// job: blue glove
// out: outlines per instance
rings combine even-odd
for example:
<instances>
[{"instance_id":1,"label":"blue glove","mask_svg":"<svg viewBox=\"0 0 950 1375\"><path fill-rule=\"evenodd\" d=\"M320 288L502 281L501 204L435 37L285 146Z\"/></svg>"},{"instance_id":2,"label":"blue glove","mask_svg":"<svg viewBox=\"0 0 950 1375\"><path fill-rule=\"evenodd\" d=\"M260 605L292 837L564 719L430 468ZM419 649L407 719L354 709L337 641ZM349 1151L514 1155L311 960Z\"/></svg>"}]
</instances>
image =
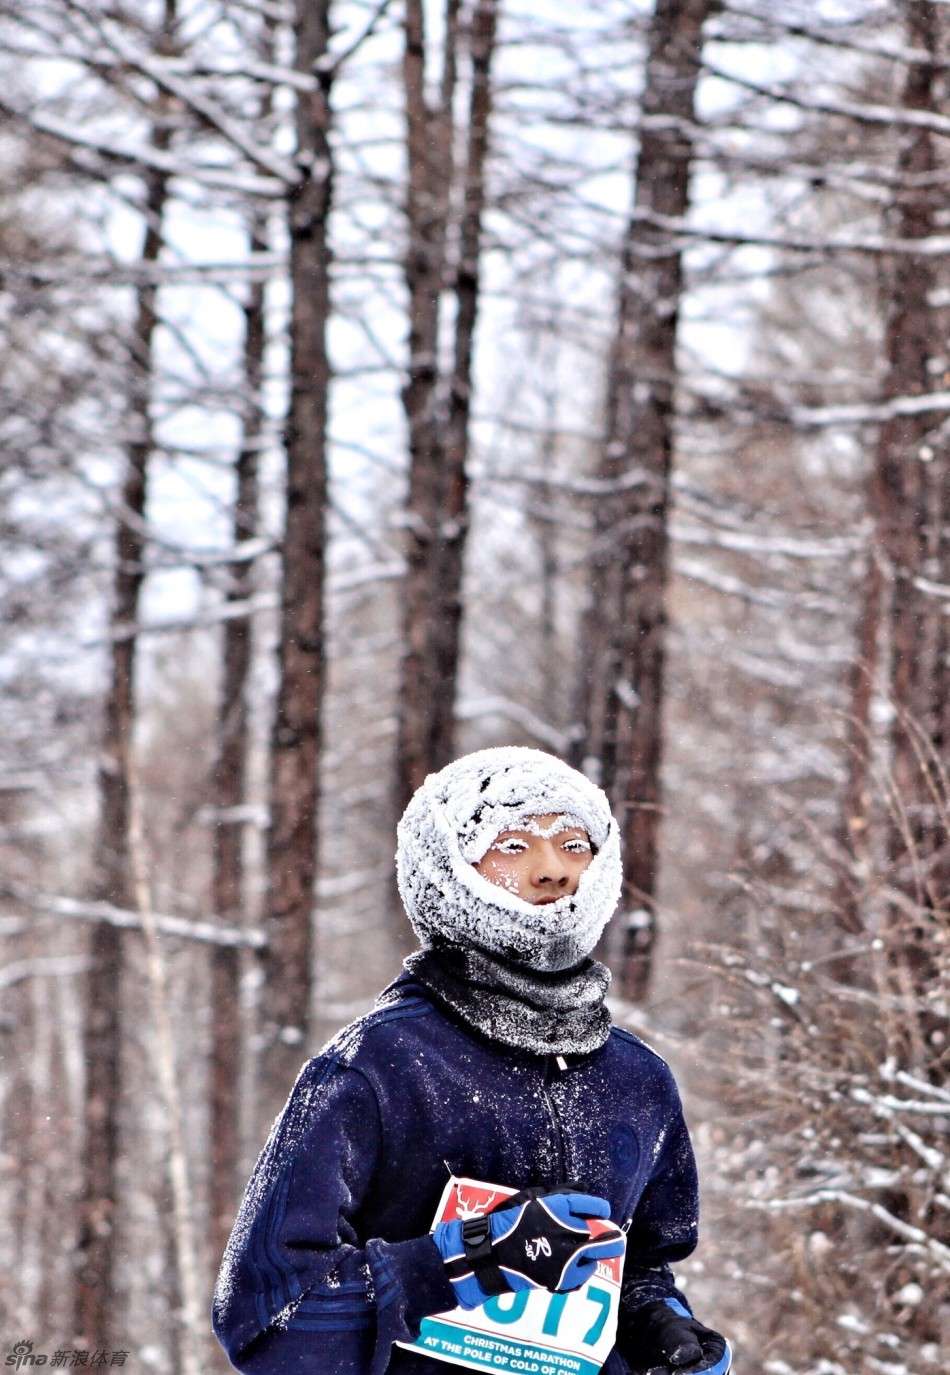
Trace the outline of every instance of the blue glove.
<instances>
[{"instance_id":1,"label":"blue glove","mask_svg":"<svg viewBox=\"0 0 950 1375\"><path fill-rule=\"evenodd\" d=\"M665 1375L726 1375L731 1366L731 1349L723 1336L698 1322L678 1300L668 1298L649 1303L630 1314L624 1325L624 1355L633 1370L643 1375L647 1372L660 1372Z\"/></svg>"},{"instance_id":2,"label":"blue glove","mask_svg":"<svg viewBox=\"0 0 950 1375\"><path fill-rule=\"evenodd\" d=\"M622 1232L611 1224L592 1235L587 1219L609 1219L609 1203L567 1185L551 1189L540 1187L521 1191L485 1216L437 1224L433 1236L452 1282L458 1304L465 1309L475 1308L496 1294L536 1288L562 1293L580 1287L593 1274L598 1260L621 1256L625 1246Z\"/></svg>"}]
</instances>

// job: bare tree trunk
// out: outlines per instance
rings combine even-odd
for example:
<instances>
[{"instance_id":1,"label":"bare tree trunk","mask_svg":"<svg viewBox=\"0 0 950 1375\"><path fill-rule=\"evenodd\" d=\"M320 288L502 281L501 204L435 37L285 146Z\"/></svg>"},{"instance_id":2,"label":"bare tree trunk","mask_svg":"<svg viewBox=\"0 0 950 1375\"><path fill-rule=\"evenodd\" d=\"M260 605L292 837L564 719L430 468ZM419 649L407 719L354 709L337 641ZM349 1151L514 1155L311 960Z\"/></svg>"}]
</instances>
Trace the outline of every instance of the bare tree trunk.
<instances>
[{"instance_id":1,"label":"bare tree trunk","mask_svg":"<svg viewBox=\"0 0 950 1375\"><path fill-rule=\"evenodd\" d=\"M151 382L151 347L155 326L155 288L140 288L135 334L132 410L144 439L129 445L121 511L115 533L115 566L111 620L111 675L99 775L99 825L92 896L120 907L131 906L128 845L129 802L121 760L135 720L135 628L144 573L144 541L138 523L146 508L147 464L151 449L151 423L147 408ZM105 922L93 924L84 1036L84 1054L87 1090L77 1262L76 1334L100 1346L107 1341L114 1309L114 1221L120 1097L121 996L123 959L121 931ZM161 219L166 197L166 178L159 173L148 177L148 225L142 263L154 263L161 249Z\"/></svg>"},{"instance_id":2,"label":"bare tree trunk","mask_svg":"<svg viewBox=\"0 0 950 1375\"><path fill-rule=\"evenodd\" d=\"M167 1134L168 1174L172 1197L171 1226L171 1270L176 1300L174 1311L180 1315L180 1324L173 1333L176 1362L183 1375L199 1375L203 1367L203 1351L207 1320L202 1311L193 1204L184 1138L184 1125L166 968L151 900L145 844L141 794L130 748L122 760L129 807L129 859L135 907L143 929L150 1005L154 1023L155 1066Z\"/></svg>"},{"instance_id":3,"label":"bare tree trunk","mask_svg":"<svg viewBox=\"0 0 950 1375\"><path fill-rule=\"evenodd\" d=\"M441 569L438 585L440 600L430 611L435 637L434 682L439 690L433 702L433 752L427 770L449 761L454 749L454 702L460 650L464 546L468 530L468 464L474 339L478 312L482 223L486 197L486 168L492 100L491 67L496 42L498 0L479 0L473 17L470 38L471 78L466 151L460 212L458 261L454 286L455 314L453 363L450 377L443 460L444 473L439 545Z\"/></svg>"},{"instance_id":4,"label":"bare tree trunk","mask_svg":"<svg viewBox=\"0 0 950 1375\"><path fill-rule=\"evenodd\" d=\"M409 248L404 269L410 298L409 380L402 394L409 428L410 462L407 532L409 547L404 597L406 650L400 696L397 801L401 808L428 772L449 761L454 747L454 703L459 654L463 560L468 524L467 470L473 346L478 309L481 238L492 95L491 66L496 40L498 0L478 0L469 35L471 79L462 183L458 193L458 260L454 273L454 330L452 363L447 376L442 373L439 350L440 312L446 285L451 202L458 171L452 154L456 133L453 114L460 40L458 0L447 0L442 78L439 105L432 110L425 99L425 41L422 0L408 0L404 70L407 110Z\"/></svg>"},{"instance_id":5,"label":"bare tree trunk","mask_svg":"<svg viewBox=\"0 0 950 1375\"><path fill-rule=\"evenodd\" d=\"M223 677L218 719L218 752L213 778L216 815L213 834L212 910L231 925L242 925L245 916L243 848L244 820L240 810L245 801L248 724L247 688L252 656L252 618L249 611L225 622L223 650ZM240 953L237 947L215 947L211 957L211 1008L210 1201L212 1249L220 1255L227 1241L236 1207L240 1158L238 1092L240 1049ZM265 284L253 283L245 307L243 444L237 459L233 533L234 544L254 537L258 522L258 469L263 410L262 386L265 345ZM237 561L230 570L227 600L235 604L247 606L254 592L252 561ZM248 245L252 253L267 250L265 216L255 214Z\"/></svg>"},{"instance_id":6,"label":"bare tree trunk","mask_svg":"<svg viewBox=\"0 0 950 1375\"><path fill-rule=\"evenodd\" d=\"M271 815L267 854L269 936L263 1009L265 1042L262 1088L264 1106L277 1107L299 1066L309 1021L313 955L312 912L316 861L321 709L325 679L323 609L324 604L326 489L326 437L329 378L326 332L330 306L328 226L332 188L332 153L329 141L331 68L326 63L330 34L330 2L298 0L295 25L295 67L321 80L317 91L298 95L296 110L297 161L302 177L289 202L291 307L290 338L291 391L285 438L287 468L279 656L279 685L271 747Z\"/></svg>"},{"instance_id":7,"label":"bare tree trunk","mask_svg":"<svg viewBox=\"0 0 950 1375\"><path fill-rule=\"evenodd\" d=\"M404 656L398 708L396 807L400 812L426 775L452 759L455 736L454 710L460 649L464 549L468 530L468 462L473 346L478 310L481 237L492 96L491 67L496 40L498 0L478 0L468 36L471 76L462 185L457 187L458 170L453 153L457 133L453 112L460 49L459 0L446 0L442 72L438 104L433 109L427 102L424 17L422 0L407 0L404 69L407 121L409 245L404 269L409 298L409 379L402 393L409 433L410 466L406 524L407 568L404 584ZM452 287L454 317L451 365L443 370L440 359L440 319L449 275L448 244L456 229L458 247ZM395 942L408 944L410 932L403 921L394 929Z\"/></svg>"},{"instance_id":8,"label":"bare tree trunk","mask_svg":"<svg viewBox=\"0 0 950 1375\"><path fill-rule=\"evenodd\" d=\"M889 691L896 713L891 735L891 768L896 806L889 848L899 885L921 909L946 911L950 886L950 842L947 777L950 712L950 630L944 602L934 585L950 583L950 450L946 435L932 417L926 415L887 420L881 428L870 489L877 541L887 574L886 609L889 644ZM927 394L932 388L931 363L945 351L945 325L930 301L936 282L930 257L898 254L889 273L885 344L887 365L886 396ZM911 125L902 132L898 160L902 188L892 217L893 236L909 241L937 233L945 206L945 190L933 174L939 166L931 130ZM943 78L940 64L947 28L946 7L924 0L903 4L909 47L930 60L909 65L902 104L909 111L939 112ZM931 961L926 949L934 931L920 928L920 949L908 955L920 975Z\"/></svg>"},{"instance_id":9,"label":"bare tree trunk","mask_svg":"<svg viewBox=\"0 0 950 1375\"><path fill-rule=\"evenodd\" d=\"M620 818L624 845L625 900L628 919L621 956L623 989L628 998L643 998L651 972L661 799L662 727L671 462L673 449L676 366L675 351L682 284L681 251L665 232L650 225L649 215L679 218L688 210L695 91L699 73L703 24L718 7L717 0L658 0L650 28L634 208L624 244L616 332L611 355L600 475L617 486L598 505L586 612L582 629L577 718L582 732L575 760L599 778Z\"/></svg>"},{"instance_id":10,"label":"bare tree trunk","mask_svg":"<svg viewBox=\"0 0 950 1375\"><path fill-rule=\"evenodd\" d=\"M247 698L253 647L253 619L249 611L225 622L222 685L218 716L218 752L213 775L216 815L213 834L212 875L212 910L231 925L240 926L245 918L243 843L246 823L240 811L246 799L246 774L249 731ZM211 955L210 1157L211 1167L209 1198L212 1253L220 1256L227 1242L240 1193L239 1085L241 1048L240 983L241 951L218 946ZM259 518L259 454L265 411L263 388L266 345L266 288L264 282L252 282L244 308L242 443L235 467L235 493L232 534L235 545L255 537ZM236 561L230 570L227 598L233 604L249 606L254 590L254 571L251 561ZM250 254L266 252L268 245L267 210L255 209L250 216L248 247ZM263 16L256 55L265 63L274 61L276 20ZM258 114L258 125L266 131L273 112L272 90L265 86Z\"/></svg>"},{"instance_id":11,"label":"bare tree trunk","mask_svg":"<svg viewBox=\"0 0 950 1375\"><path fill-rule=\"evenodd\" d=\"M143 530L147 493L147 467L153 444L151 401L153 378L153 343L157 322L157 286L148 283L138 288L136 317L131 339L130 414L134 439L128 448L115 537L111 633L111 669L99 770L99 815L92 897L125 908L132 906L133 890L129 853L129 800L124 759L128 756L135 709L136 624L144 570L145 540ZM74 1323L77 1340L104 1348L115 1323L115 1223L119 1137L121 1013L124 956L122 932L103 921L92 928L83 1046L86 1075L86 1119L81 1161ZM145 230L141 261L148 265L157 262L163 245L163 220L168 194L168 175L152 169L145 174ZM152 146L163 153L171 146L171 126L160 116L154 126ZM176 0L166 0L163 25L166 45L171 43L177 19Z\"/></svg>"},{"instance_id":12,"label":"bare tree trunk","mask_svg":"<svg viewBox=\"0 0 950 1375\"><path fill-rule=\"evenodd\" d=\"M457 74L459 0L446 0L442 79L438 105L431 109L426 92L426 40L423 0L406 0L403 73L406 98L408 177L407 210L409 241L404 270L409 299L409 376L402 395L408 425L410 461L407 519L408 560L404 589L405 654L400 692L397 758L397 807L399 811L428 772L447 760L451 751L455 664L445 662L446 615L458 617L442 584L445 535L463 538L449 523L447 504L450 491L464 502L464 488L447 473L446 438L441 411L439 347L440 313L446 274L446 236L453 171L453 103Z\"/></svg>"}]
</instances>

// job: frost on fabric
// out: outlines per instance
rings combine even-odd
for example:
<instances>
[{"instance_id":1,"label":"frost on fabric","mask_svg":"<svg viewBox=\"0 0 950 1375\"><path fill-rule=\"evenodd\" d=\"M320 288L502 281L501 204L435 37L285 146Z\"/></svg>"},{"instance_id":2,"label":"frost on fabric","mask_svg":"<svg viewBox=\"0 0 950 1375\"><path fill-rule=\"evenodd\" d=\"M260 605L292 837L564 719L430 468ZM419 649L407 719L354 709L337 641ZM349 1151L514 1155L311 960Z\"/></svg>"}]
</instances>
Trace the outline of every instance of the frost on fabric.
<instances>
[{"instance_id":1,"label":"frost on fabric","mask_svg":"<svg viewBox=\"0 0 950 1375\"><path fill-rule=\"evenodd\" d=\"M285 1112L275 1119L256 1168L247 1186L238 1215L224 1253L216 1283L214 1305L216 1310L222 1311L228 1307L234 1291L241 1260L246 1251L249 1234L263 1201L272 1191L284 1162L292 1159L310 1110L314 1089L303 1085L304 1065L289 1101L296 1103L296 1110L292 1115Z\"/></svg>"},{"instance_id":2,"label":"frost on fabric","mask_svg":"<svg viewBox=\"0 0 950 1375\"><path fill-rule=\"evenodd\" d=\"M371 1303L375 1303L376 1298L374 1281L371 1269L367 1263L363 1263L360 1267L360 1272L365 1281L367 1296Z\"/></svg>"},{"instance_id":3,"label":"frost on fabric","mask_svg":"<svg viewBox=\"0 0 950 1375\"><path fill-rule=\"evenodd\" d=\"M518 747L505 747L472 753L428 777L412 798L398 827L397 873L401 896L412 924L424 947L450 942L471 945L545 972L569 969L591 951L620 899L622 879L619 833L605 794L578 771L542 751ZM474 867L501 831L523 828L530 816L559 815L586 830L596 851L574 894L540 908L485 878Z\"/></svg>"},{"instance_id":4,"label":"frost on fabric","mask_svg":"<svg viewBox=\"0 0 950 1375\"><path fill-rule=\"evenodd\" d=\"M282 1175L292 1170L303 1138L333 1079L327 1074L313 1074L318 1061L310 1061L302 1067L285 1107L275 1120L254 1171L248 1183L221 1265L215 1289L214 1308L218 1314L227 1310L240 1282L240 1270L247 1257L250 1234L278 1185ZM338 1034L327 1047L336 1054L323 1059L333 1058L343 1063L352 1054L361 1029L360 1023L355 1023ZM304 1295L300 1294L270 1321L278 1326L286 1326ZM331 1269L318 1280L331 1289L339 1286L340 1277Z\"/></svg>"},{"instance_id":5,"label":"frost on fabric","mask_svg":"<svg viewBox=\"0 0 950 1375\"><path fill-rule=\"evenodd\" d=\"M283 1310L276 1315L272 1321L272 1326L279 1329L286 1329L294 1313L299 1306L302 1299L302 1295L289 1302Z\"/></svg>"},{"instance_id":6,"label":"frost on fabric","mask_svg":"<svg viewBox=\"0 0 950 1375\"><path fill-rule=\"evenodd\" d=\"M472 947L459 947L451 951L420 950L409 956L404 966L408 973L420 979L437 997L494 1042L539 1054L589 1054L604 1044L610 1032L610 1014L603 1001L610 979L609 971L596 960L584 959L577 968L545 974Z\"/></svg>"}]
</instances>

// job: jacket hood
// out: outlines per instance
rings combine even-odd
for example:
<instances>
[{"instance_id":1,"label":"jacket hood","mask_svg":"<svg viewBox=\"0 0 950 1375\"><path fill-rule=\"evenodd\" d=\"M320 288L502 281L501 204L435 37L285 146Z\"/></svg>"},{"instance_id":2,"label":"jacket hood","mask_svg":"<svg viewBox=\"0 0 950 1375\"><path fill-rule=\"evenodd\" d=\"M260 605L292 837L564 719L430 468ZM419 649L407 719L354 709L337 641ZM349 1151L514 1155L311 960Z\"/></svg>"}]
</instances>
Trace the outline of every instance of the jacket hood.
<instances>
[{"instance_id":1,"label":"jacket hood","mask_svg":"<svg viewBox=\"0 0 950 1375\"><path fill-rule=\"evenodd\" d=\"M554 972L573 967L593 950L620 897L622 881L619 833L605 794L582 774L546 752L520 747L502 747L469 754L427 777L412 798L398 826L397 879L407 914L423 947L460 946L485 950L539 971ZM574 894L539 907L490 882L474 868L501 830L517 828L527 816L562 814L586 830L596 851Z\"/></svg>"}]
</instances>

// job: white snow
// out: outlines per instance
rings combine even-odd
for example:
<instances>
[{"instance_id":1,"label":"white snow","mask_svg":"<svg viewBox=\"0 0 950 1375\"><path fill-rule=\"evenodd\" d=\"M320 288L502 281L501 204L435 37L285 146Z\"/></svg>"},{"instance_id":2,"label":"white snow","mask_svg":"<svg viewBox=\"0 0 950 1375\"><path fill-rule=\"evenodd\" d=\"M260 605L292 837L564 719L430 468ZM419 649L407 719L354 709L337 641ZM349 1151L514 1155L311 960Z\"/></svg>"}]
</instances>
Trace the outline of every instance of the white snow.
<instances>
[{"instance_id":1,"label":"white snow","mask_svg":"<svg viewBox=\"0 0 950 1375\"><path fill-rule=\"evenodd\" d=\"M545 972L568 969L590 953L616 906L622 884L619 833L605 794L583 775L553 755L522 747L501 747L467 755L427 778L410 802L398 827L397 877L407 913L424 948L445 940L486 950ZM597 851L574 894L540 908L488 880L473 867L502 830L521 829L536 816L563 816L585 829Z\"/></svg>"}]
</instances>

